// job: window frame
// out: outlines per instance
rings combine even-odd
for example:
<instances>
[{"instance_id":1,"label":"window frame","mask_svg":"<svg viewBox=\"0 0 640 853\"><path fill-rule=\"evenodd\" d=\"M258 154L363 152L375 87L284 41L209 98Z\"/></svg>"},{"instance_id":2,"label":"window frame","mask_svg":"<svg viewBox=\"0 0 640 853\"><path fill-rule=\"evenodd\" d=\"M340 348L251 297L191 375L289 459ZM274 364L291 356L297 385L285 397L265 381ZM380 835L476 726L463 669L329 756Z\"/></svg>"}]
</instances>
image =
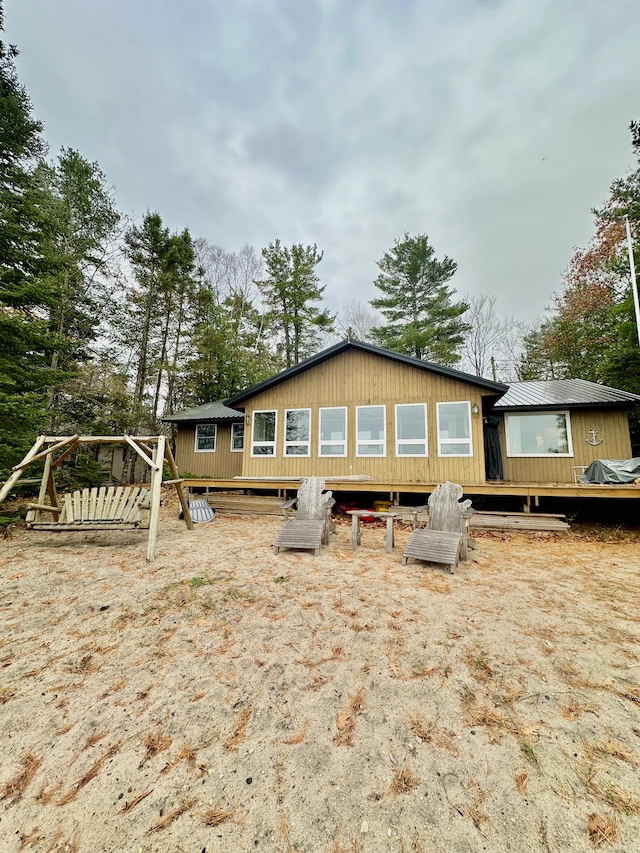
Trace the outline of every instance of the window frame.
<instances>
[{"instance_id":1,"label":"window frame","mask_svg":"<svg viewBox=\"0 0 640 853\"><path fill-rule=\"evenodd\" d=\"M209 453L216 452L217 444L217 437L218 427L217 423L204 422L196 424L195 429L195 439L194 452L199 453ZM214 427L213 440L213 448L200 448L198 445L199 438L198 433L200 427Z\"/></svg>"},{"instance_id":2,"label":"window frame","mask_svg":"<svg viewBox=\"0 0 640 853\"><path fill-rule=\"evenodd\" d=\"M550 411L530 412L519 412L505 413L505 438L506 454L508 458L574 458L571 425L570 410L548 410ZM564 415L566 425L568 453L555 453L551 452L539 453L511 453L510 444L509 419L512 417L529 417L544 416L551 415L553 416Z\"/></svg>"},{"instance_id":3,"label":"window frame","mask_svg":"<svg viewBox=\"0 0 640 853\"><path fill-rule=\"evenodd\" d=\"M346 406L328 406L326 407L319 407L318 420L318 457L323 459L338 458L343 458L348 456L348 411ZM333 411L338 409L344 413L344 438L335 440L322 440L322 414L326 411ZM343 444L344 452L340 454L323 454L322 451L323 446Z\"/></svg>"},{"instance_id":4,"label":"window frame","mask_svg":"<svg viewBox=\"0 0 640 853\"><path fill-rule=\"evenodd\" d=\"M395 404L395 452L396 458L428 458L429 454L427 404L418 402L412 403ZM421 406L424 413L424 429L425 435L424 439L401 439L398 437L399 433L398 426L398 413L399 409L408 407L410 406L414 407ZM399 448L402 445L417 444L424 443L424 453L420 454L399 454Z\"/></svg>"},{"instance_id":5,"label":"window frame","mask_svg":"<svg viewBox=\"0 0 640 853\"><path fill-rule=\"evenodd\" d=\"M356 457L363 458L386 458L387 452L387 434L386 411L386 404L368 404L364 405L356 406L355 432L356 448ZM375 408L381 408L383 411L383 439L358 439L358 431L359 411L366 409L372 409ZM381 444L383 452L380 454L360 453L360 449L361 445L376 445Z\"/></svg>"},{"instance_id":6,"label":"window frame","mask_svg":"<svg viewBox=\"0 0 640 853\"><path fill-rule=\"evenodd\" d=\"M467 400L461 400L457 401L442 401L436 403L436 421L438 448L438 458L473 458L473 448L471 408L471 401ZM460 405L462 404L466 405L468 418L469 434L469 438L442 438L440 426L440 410L442 406L455 405ZM457 444L461 445L465 444L469 445L469 453L442 453L442 444Z\"/></svg>"},{"instance_id":7,"label":"window frame","mask_svg":"<svg viewBox=\"0 0 640 853\"><path fill-rule=\"evenodd\" d=\"M244 452L244 439L246 431L244 421L237 421L231 423L231 433L230 448L230 452ZM242 448L234 448L234 428L240 426L243 428L242 438L243 436Z\"/></svg>"},{"instance_id":8,"label":"window frame","mask_svg":"<svg viewBox=\"0 0 640 853\"><path fill-rule=\"evenodd\" d=\"M283 449L283 456L286 458L306 458L310 457L312 424L311 426L311 408L291 408L284 410L284 426ZM308 439L304 441L299 440L293 441L287 441L287 416L289 412L306 412L308 416ZM288 454L287 449L291 446L299 446L302 445L307 445L307 452L303 454Z\"/></svg>"},{"instance_id":9,"label":"window frame","mask_svg":"<svg viewBox=\"0 0 640 853\"><path fill-rule=\"evenodd\" d=\"M251 450L250 454L251 458L258 458L262 459L269 458L276 458L277 454L277 439L278 417L278 409L269 409L267 410L253 410L251 420ZM274 413L275 417L274 422L274 441L254 441L255 415L264 413L267 414ZM272 447L273 452L262 454L254 452L256 446Z\"/></svg>"}]
</instances>

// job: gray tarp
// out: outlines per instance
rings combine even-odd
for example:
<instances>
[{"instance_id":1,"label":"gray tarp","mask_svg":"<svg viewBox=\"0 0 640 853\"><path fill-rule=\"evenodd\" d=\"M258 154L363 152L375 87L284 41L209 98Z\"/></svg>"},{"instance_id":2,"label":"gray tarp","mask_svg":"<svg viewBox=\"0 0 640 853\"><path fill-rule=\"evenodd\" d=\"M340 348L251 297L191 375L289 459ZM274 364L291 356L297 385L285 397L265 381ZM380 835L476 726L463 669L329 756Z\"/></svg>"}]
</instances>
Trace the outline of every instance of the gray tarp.
<instances>
[{"instance_id":1,"label":"gray tarp","mask_svg":"<svg viewBox=\"0 0 640 853\"><path fill-rule=\"evenodd\" d=\"M596 460L590 465L579 479L580 483L594 483L611 484L630 483L640 478L640 457L636 457L628 460L616 460L600 459Z\"/></svg>"}]
</instances>

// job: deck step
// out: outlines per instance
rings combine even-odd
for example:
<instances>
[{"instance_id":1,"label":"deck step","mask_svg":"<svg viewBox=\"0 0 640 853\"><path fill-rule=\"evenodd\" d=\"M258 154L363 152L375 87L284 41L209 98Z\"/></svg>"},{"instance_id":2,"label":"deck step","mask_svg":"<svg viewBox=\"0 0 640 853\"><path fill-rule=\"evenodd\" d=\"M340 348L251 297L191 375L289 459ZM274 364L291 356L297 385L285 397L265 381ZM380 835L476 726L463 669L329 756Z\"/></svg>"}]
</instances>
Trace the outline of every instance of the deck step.
<instances>
[{"instance_id":1,"label":"deck step","mask_svg":"<svg viewBox=\"0 0 640 853\"><path fill-rule=\"evenodd\" d=\"M536 532L552 531L569 531L569 525L566 521L566 517L562 514L489 511L477 511L470 517L470 529L475 530L492 530L506 532L514 530L524 530ZM412 520L410 513L411 507L405 506L394 506L389 509L407 522ZM425 510L418 515L418 519L421 524L426 524L428 520L428 510Z\"/></svg>"},{"instance_id":2,"label":"deck step","mask_svg":"<svg viewBox=\"0 0 640 853\"><path fill-rule=\"evenodd\" d=\"M207 496L209 504L217 513L226 514L261 515L283 516L283 512L281 508L284 498L273 496L243 495L235 495L211 493Z\"/></svg>"}]
</instances>

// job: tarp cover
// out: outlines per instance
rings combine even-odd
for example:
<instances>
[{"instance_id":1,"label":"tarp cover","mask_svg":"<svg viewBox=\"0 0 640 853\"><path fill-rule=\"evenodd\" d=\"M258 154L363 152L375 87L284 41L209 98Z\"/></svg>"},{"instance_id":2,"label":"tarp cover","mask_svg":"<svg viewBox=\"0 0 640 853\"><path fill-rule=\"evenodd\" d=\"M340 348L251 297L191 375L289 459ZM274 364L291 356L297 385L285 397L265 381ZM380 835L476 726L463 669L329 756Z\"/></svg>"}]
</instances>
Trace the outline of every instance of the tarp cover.
<instances>
[{"instance_id":1,"label":"tarp cover","mask_svg":"<svg viewBox=\"0 0 640 853\"><path fill-rule=\"evenodd\" d=\"M578 480L582 483L592 483L611 484L630 483L640 478L640 457L636 457L628 460L618 460L598 459L591 463L584 473Z\"/></svg>"}]
</instances>

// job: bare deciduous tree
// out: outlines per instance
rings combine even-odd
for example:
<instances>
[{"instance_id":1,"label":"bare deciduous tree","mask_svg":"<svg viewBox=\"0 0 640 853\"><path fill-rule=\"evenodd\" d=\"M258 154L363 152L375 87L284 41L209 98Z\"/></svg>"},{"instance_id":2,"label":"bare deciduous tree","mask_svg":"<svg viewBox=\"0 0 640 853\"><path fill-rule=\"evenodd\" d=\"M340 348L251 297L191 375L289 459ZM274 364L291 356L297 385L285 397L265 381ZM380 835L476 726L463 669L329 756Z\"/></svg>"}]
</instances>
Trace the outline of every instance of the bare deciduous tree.
<instances>
[{"instance_id":1,"label":"bare deciduous tree","mask_svg":"<svg viewBox=\"0 0 640 853\"><path fill-rule=\"evenodd\" d=\"M343 308L338 317L337 326L338 331L343 338L348 337L366 342L370 342L370 330L381 323L381 317L375 312L370 310L367 304L353 300L346 303Z\"/></svg>"},{"instance_id":2,"label":"bare deciduous tree","mask_svg":"<svg viewBox=\"0 0 640 853\"><path fill-rule=\"evenodd\" d=\"M496 377L497 373L496 363L503 361L504 349L514 324L512 319L501 320L495 313L496 295L476 295L466 299L468 310L465 316L465 320L471 327L465 338L463 354L463 362L466 369L478 376L491 376Z\"/></svg>"}]
</instances>

